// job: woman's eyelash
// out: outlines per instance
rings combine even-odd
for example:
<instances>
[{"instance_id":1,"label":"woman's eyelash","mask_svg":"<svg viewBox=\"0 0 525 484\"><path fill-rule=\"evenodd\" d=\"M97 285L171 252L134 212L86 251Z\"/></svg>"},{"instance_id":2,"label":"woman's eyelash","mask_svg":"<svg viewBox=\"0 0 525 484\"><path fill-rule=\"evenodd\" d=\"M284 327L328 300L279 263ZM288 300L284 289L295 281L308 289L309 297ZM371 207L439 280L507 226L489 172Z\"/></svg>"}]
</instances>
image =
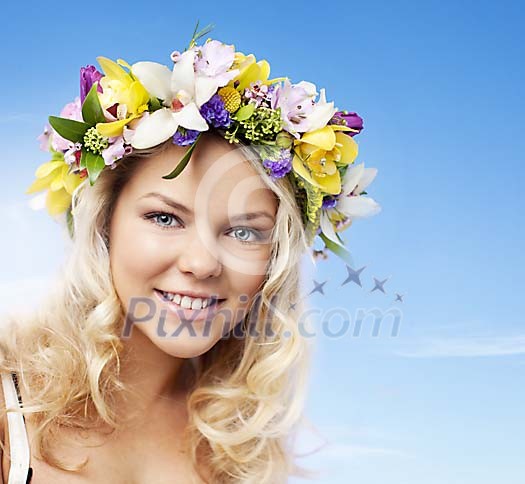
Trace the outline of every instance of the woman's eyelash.
<instances>
[{"instance_id":1,"label":"woman's eyelash","mask_svg":"<svg viewBox=\"0 0 525 484\"><path fill-rule=\"evenodd\" d=\"M240 229L247 230L251 232L255 235L256 239L255 241L249 241L240 239L236 239L240 242L244 244L251 244L258 243L262 242L264 238L260 232L260 231L247 227L239 226L241 227L236 227L231 230L230 232L232 232Z\"/></svg>"},{"instance_id":2,"label":"woman's eyelash","mask_svg":"<svg viewBox=\"0 0 525 484\"><path fill-rule=\"evenodd\" d=\"M157 223L155 220L158 217L167 215L168 216L180 223L181 222L179 218L174 214L167 212L153 212L155 213L150 213L145 215L144 217L145 219L150 221L156 225L163 229L169 229L173 228L173 226L169 226Z\"/></svg>"},{"instance_id":3,"label":"woman's eyelash","mask_svg":"<svg viewBox=\"0 0 525 484\"><path fill-rule=\"evenodd\" d=\"M169 225L164 225L156 222L157 217L164 216L168 216L180 223L182 222L175 214L167 212L154 212L154 213L145 214L144 218L150 221L162 229L170 229L176 227ZM256 239L255 241L249 241L236 238L238 241L244 244L252 244L263 241L264 237L261 231L248 227L242 226L232 228L230 231L231 232L241 229L247 230L255 235Z\"/></svg>"}]
</instances>

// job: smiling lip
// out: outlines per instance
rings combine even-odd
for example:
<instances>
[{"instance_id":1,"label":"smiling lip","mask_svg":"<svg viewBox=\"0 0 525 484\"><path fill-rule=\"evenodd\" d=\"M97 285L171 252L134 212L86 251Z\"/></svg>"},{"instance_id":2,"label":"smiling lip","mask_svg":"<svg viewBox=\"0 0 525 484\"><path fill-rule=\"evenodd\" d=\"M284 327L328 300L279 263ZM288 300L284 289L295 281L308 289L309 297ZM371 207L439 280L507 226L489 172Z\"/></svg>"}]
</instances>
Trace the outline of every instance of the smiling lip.
<instances>
[{"instance_id":1,"label":"smiling lip","mask_svg":"<svg viewBox=\"0 0 525 484\"><path fill-rule=\"evenodd\" d=\"M184 308L173 301L166 300L158 289L153 290L157 298L165 305L166 305L169 311L176 314L180 317L192 322L198 320L208 319L214 315L225 300L226 299L216 299L204 309L188 309Z\"/></svg>"},{"instance_id":2,"label":"smiling lip","mask_svg":"<svg viewBox=\"0 0 525 484\"><path fill-rule=\"evenodd\" d=\"M210 299L216 299L223 300L223 298L220 298L218 295L214 294L210 295L210 294L199 293L191 291L169 291L158 289L154 289L157 290L174 294L178 294L182 296L188 296L193 298Z\"/></svg>"}]
</instances>

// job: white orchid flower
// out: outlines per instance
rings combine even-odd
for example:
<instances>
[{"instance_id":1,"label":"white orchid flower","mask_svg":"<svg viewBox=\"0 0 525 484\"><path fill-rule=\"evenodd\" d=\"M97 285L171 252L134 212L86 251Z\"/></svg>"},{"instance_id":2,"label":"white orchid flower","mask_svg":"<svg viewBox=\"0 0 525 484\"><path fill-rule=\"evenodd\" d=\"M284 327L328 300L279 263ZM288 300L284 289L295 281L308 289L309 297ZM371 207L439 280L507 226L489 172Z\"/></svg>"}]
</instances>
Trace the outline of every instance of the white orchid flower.
<instances>
[{"instance_id":1,"label":"white orchid flower","mask_svg":"<svg viewBox=\"0 0 525 484\"><path fill-rule=\"evenodd\" d=\"M168 139L175 134L179 126L188 129L202 131L208 130L208 124L199 111L200 107L205 103L217 92L218 88L225 85L239 73L238 69L228 70L234 59L233 49L230 64L224 62L224 54L223 50L217 62L221 62L220 68L207 70L214 75L207 75L205 71L199 70L195 71L194 65L199 48L193 47L180 55L175 63L172 71L162 64L147 61L134 63L131 68L132 72L144 86L150 94L162 100L164 106L140 120L135 128L131 142L132 147L139 149L154 146ZM211 58L210 63L215 59Z\"/></svg>"},{"instance_id":2,"label":"white orchid flower","mask_svg":"<svg viewBox=\"0 0 525 484\"><path fill-rule=\"evenodd\" d=\"M313 131L324 127L337 111L333 102L327 103L324 88L320 90L320 99L316 102L315 100L318 94L315 84L307 81L301 81L295 84L286 79L281 87L279 85L272 108L281 108L281 115L285 129L298 139L301 133Z\"/></svg>"},{"instance_id":3,"label":"white orchid flower","mask_svg":"<svg viewBox=\"0 0 525 484\"><path fill-rule=\"evenodd\" d=\"M334 105L334 102L326 102L325 88L321 88L320 93L319 100L315 103L311 112L307 117L308 123L308 127L307 132L315 131L324 127L338 110Z\"/></svg>"},{"instance_id":4,"label":"white orchid flower","mask_svg":"<svg viewBox=\"0 0 525 484\"><path fill-rule=\"evenodd\" d=\"M335 207L322 210L320 224L321 229L324 234L329 239L342 247L345 247L337 235L335 226L341 224L339 231L350 224L354 219L372 216L380 212L381 208L379 204L371 198L361 194L368 185L373 181L377 174L377 169L373 168L365 168L364 163L353 165L348 168L343 178L341 194L338 196L337 203Z\"/></svg>"}]
</instances>

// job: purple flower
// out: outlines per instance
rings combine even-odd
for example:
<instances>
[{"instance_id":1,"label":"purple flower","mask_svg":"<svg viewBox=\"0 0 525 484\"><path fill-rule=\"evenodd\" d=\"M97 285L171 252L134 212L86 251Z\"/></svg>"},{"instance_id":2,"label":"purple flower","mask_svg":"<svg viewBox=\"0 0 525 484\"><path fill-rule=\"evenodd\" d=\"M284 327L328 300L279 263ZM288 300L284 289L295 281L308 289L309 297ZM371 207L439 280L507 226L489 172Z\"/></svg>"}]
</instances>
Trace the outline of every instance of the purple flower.
<instances>
[{"instance_id":1,"label":"purple flower","mask_svg":"<svg viewBox=\"0 0 525 484\"><path fill-rule=\"evenodd\" d=\"M81 110L81 102L79 97L77 96L74 101L67 104L63 107L60 113L60 117L74 120L79 121L83 121ZM55 151L60 151L65 152L71 148L72 142L60 136L57 132L53 130L51 137L51 145Z\"/></svg>"},{"instance_id":2,"label":"purple flower","mask_svg":"<svg viewBox=\"0 0 525 484\"><path fill-rule=\"evenodd\" d=\"M263 82L259 80L258 81L252 82L249 87L245 88L244 93L244 98L247 99L258 107L262 105L269 107L271 107L272 95L274 89L273 86L269 86L261 83Z\"/></svg>"},{"instance_id":3,"label":"purple flower","mask_svg":"<svg viewBox=\"0 0 525 484\"><path fill-rule=\"evenodd\" d=\"M112 165L118 160L124 156L126 152L124 144L124 140L122 135L118 136L110 137L108 142L110 143L108 147L102 151L102 156L107 166Z\"/></svg>"},{"instance_id":4,"label":"purple flower","mask_svg":"<svg viewBox=\"0 0 525 484\"><path fill-rule=\"evenodd\" d=\"M194 64L195 72L200 76L205 76L216 81L218 86L225 86L231 80L239 74L239 69L230 69L235 59L234 45L228 45L216 40L209 40L199 47L195 47L196 53Z\"/></svg>"},{"instance_id":5,"label":"purple flower","mask_svg":"<svg viewBox=\"0 0 525 484\"><path fill-rule=\"evenodd\" d=\"M345 110L336 112L330 121L330 124L335 124L344 125L359 131L357 132L349 132L344 132L352 137L362 131L363 127L363 120L357 113L353 112L349 112Z\"/></svg>"},{"instance_id":6,"label":"purple flower","mask_svg":"<svg viewBox=\"0 0 525 484\"><path fill-rule=\"evenodd\" d=\"M269 170L270 170L270 175L274 178L281 178L285 176L291 170L292 166L292 158L291 151L287 149L281 148L277 160L267 158L263 160L263 166Z\"/></svg>"},{"instance_id":7,"label":"purple flower","mask_svg":"<svg viewBox=\"0 0 525 484\"><path fill-rule=\"evenodd\" d=\"M309 127L309 122L308 118L314 110L315 102L315 98L317 94L316 88L313 84L303 81L293 85L287 78L283 85L279 85L275 92L272 92L272 98L271 105L272 109L281 108L281 112L283 123L283 128L297 138L301 137L298 133L307 131Z\"/></svg>"},{"instance_id":8,"label":"purple flower","mask_svg":"<svg viewBox=\"0 0 525 484\"><path fill-rule=\"evenodd\" d=\"M174 144L181 146L185 146L193 144L200 133L200 131L196 130L186 129L179 126L179 127L173 136L172 140Z\"/></svg>"},{"instance_id":9,"label":"purple flower","mask_svg":"<svg viewBox=\"0 0 525 484\"><path fill-rule=\"evenodd\" d=\"M80 72L80 93L81 103L83 103L85 98L95 82L99 81L104 75L98 71L95 66L89 65L85 67L81 67ZM103 92L99 82L97 89L98 92Z\"/></svg>"},{"instance_id":10,"label":"purple flower","mask_svg":"<svg viewBox=\"0 0 525 484\"><path fill-rule=\"evenodd\" d=\"M40 143L40 149L44 151L49 151L50 140L51 132L51 128L47 123L45 127L44 126L44 130L37 138L37 139Z\"/></svg>"},{"instance_id":11,"label":"purple flower","mask_svg":"<svg viewBox=\"0 0 525 484\"><path fill-rule=\"evenodd\" d=\"M327 209L335 207L337 203L338 199L338 197L328 195L323 197L322 206L323 209Z\"/></svg>"},{"instance_id":12,"label":"purple flower","mask_svg":"<svg viewBox=\"0 0 525 484\"><path fill-rule=\"evenodd\" d=\"M221 97L217 94L213 95L208 102L202 105L200 109L200 113L209 125L218 128L229 127L232 121L229 113L225 108L224 102Z\"/></svg>"}]
</instances>

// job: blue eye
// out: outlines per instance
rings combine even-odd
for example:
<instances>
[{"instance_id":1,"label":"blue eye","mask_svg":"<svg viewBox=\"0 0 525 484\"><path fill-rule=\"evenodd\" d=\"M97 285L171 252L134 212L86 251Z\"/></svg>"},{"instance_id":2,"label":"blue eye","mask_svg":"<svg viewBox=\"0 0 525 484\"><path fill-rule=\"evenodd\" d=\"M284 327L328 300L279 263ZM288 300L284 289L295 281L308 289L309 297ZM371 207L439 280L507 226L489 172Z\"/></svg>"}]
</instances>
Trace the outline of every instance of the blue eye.
<instances>
[{"instance_id":1,"label":"blue eye","mask_svg":"<svg viewBox=\"0 0 525 484\"><path fill-rule=\"evenodd\" d=\"M144 215L144 218L162 229L173 229L183 225L180 219L174 214L167 212L155 212ZM244 244L251 244L263 242L265 238L261 232L261 231L247 227L242 226L231 229L230 233L242 234L233 238ZM177 222L174 224L170 224L171 221ZM253 238L250 240L250 235Z\"/></svg>"},{"instance_id":2,"label":"blue eye","mask_svg":"<svg viewBox=\"0 0 525 484\"><path fill-rule=\"evenodd\" d=\"M262 238L259 232L259 231L251 229L247 227L238 227L234 229L233 228L232 233L238 232L237 233L244 231L243 232L249 237L250 234L253 234L255 236L255 240L248 240L244 237L237 238L240 242L245 243L252 243L260 241Z\"/></svg>"},{"instance_id":3,"label":"blue eye","mask_svg":"<svg viewBox=\"0 0 525 484\"><path fill-rule=\"evenodd\" d=\"M158 212L145 215L145 218L163 229L168 229L176 227L176 225L168 225L165 223L169 223L170 220L173 220L179 222L181 221L173 214L165 212Z\"/></svg>"}]
</instances>

